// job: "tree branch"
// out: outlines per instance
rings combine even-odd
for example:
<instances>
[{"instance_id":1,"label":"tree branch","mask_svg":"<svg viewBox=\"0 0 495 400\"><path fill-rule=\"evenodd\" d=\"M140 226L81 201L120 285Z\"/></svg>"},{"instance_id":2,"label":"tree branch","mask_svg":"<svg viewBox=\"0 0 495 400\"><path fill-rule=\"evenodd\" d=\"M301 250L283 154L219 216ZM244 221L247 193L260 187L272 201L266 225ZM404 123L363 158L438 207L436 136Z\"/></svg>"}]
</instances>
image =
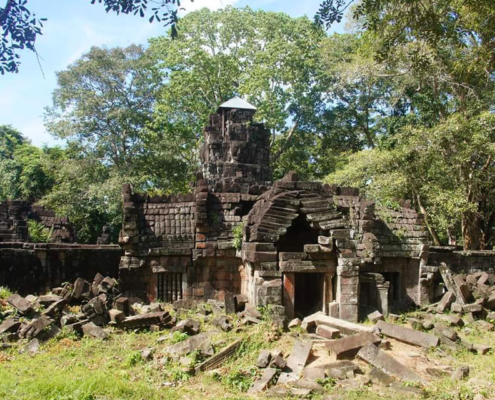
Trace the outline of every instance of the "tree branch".
<instances>
[{"instance_id":1,"label":"tree branch","mask_svg":"<svg viewBox=\"0 0 495 400\"><path fill-rule=\"evenodd\" d=\"M274 156L272 157L271 162L276 162L278 159L283 153L287 148L298 126L299 122L296 120L294 124L289 131L287 138L285 142Z\"/></svg>"}]
</instances>

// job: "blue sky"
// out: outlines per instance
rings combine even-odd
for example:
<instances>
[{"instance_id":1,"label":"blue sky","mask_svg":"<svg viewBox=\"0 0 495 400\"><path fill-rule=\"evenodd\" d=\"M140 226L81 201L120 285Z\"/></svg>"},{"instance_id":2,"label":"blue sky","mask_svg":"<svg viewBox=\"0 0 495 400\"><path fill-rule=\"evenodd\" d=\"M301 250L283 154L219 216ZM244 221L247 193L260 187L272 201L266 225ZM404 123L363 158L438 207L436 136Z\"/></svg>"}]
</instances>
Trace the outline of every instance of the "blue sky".
<instances>
[{"instance_id":1,"label":"blue sky","mask_svg":"<svg viewBox=\"0 0 495 400\"><path fill-rule=\"evenodd\" d=\"M37 40L37 49L40 56L41 70L35 55L29 51L22 51L20 73L0 75L0 125L9 124L19 130L36 145L59 143L45 129L43 123L44 108L51 105L51 95L56 86L56 72L65 69L93 46L126 46L133 43L147 44L148 39L164 33L164 28L158 23L150 24L147 20L134 16L107 14L101 4L90 5L90 0L28 0L29 9L40 18L45 17L49 19L44 25L43 35ZM186 0L182 2L188 12L203 7L216 9L230 5L237 7L249 6L255 9L284 12L294 17L305 15L313 19L321 0L196 0L192 3Z\"/></svg>"}]
</instances>

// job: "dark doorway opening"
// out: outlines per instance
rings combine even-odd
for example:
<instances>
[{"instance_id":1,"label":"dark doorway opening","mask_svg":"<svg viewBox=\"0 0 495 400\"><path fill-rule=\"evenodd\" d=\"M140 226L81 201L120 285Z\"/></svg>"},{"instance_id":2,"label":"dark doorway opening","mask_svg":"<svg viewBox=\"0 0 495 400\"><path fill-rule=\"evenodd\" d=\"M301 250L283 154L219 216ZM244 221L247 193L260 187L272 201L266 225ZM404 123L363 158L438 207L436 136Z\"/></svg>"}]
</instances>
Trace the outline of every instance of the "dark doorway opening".
<instances>
[{"instance_id":1,"label":"dark doorway opening","mask_svg":"<svg viewBox=\"0 0 495 400\"><path fill-rule=\"evenodd\" d=\"M295 273L295 293L294 306L295 316L301 318L301 319L318 311L322 311L323 303L324 274L316 273Z\"/></svg>"},{"instance_id":2,"label":"dark doorway opening","mask_svg":"<svg viewBox=\"0 0 495 400\"><path fill-rule=\"evenodd\" d=\"M401 300L400 276L400 272L383 272L382 274L385 280L389 282L390 284L388 293L389 305L393 306L394 302L397 302Z\"/></svg>"},{"instance_id":3,"label":"dark doorway opening","mask_svg":"<svg viewBox=\"0 0 495 400\"><path fill-rule=\"evenodd\" d=\"M299 214L292 222L291 226L287 229L287 233L283 236L280 239L276 244L277 249L282 252L304 252L304 244L313 244L318 243L319 232L311 227L305 216L301 211Z\"/></svg>"}]
</instances>

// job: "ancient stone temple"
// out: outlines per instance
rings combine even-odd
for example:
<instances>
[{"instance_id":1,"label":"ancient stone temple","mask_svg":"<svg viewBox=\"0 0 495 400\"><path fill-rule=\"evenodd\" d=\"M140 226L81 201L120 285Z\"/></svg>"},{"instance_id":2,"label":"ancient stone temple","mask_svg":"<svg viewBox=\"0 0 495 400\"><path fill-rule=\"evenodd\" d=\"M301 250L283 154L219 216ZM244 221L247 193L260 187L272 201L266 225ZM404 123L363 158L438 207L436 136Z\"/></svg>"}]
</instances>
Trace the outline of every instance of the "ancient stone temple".
<instances>
[{"instance_id":1,"label":"ancient stone temple","mask_svg":"<svg viewBox=\"0 0 495 400\"><path fill-rule=\"evenodd\" d=\"M237 97L220 106L216 114L211 115L209 125L204 132L204 142L201 152L202 170L197 175L192 194L173 196L150 196L133 192L129 184L123 187L125 216L120 241L125 253L120 262L120 276L123 287L151 300L175 301L182 299L206 300L211 298L222 299L229 294L241 294L254 306L274 305L283 310L288 318L306 316L316 311L321 311L353 322L377 309L383 313L432 300L432 275L426 265L428 254L427 236L421 216L407 206L393 211L361 198L357 189L332 186L327 184L300 181L295 173L290 173L280 181L272 182L269 158L270 133L262 124L252 122L256 108ZM242 244L238 239L236 232L242 232Z\"/></svg>"}]
</instances>

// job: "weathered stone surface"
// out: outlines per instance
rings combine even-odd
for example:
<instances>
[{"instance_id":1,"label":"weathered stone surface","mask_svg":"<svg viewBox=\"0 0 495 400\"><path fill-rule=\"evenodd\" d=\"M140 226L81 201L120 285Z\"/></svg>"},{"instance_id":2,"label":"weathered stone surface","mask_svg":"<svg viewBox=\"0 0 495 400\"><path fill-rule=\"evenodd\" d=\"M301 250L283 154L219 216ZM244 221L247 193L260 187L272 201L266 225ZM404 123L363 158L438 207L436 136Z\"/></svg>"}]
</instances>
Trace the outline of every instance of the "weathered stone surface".
<instances>
[{"instance_id":1,"label":"weathered stone surface","mask_svg":"<svg viewBox=\"0 0 495 400\"><path fill-rule=\"evenodd\" d=\"M466 379L469 376L470 370L469 366L460 366L452 373L451 378L452 381L458 381Z\"/></svg>"},{"instance_id":2,"label":"weathered stone surface","mask_svg":"<svg viewBox=\"0 0 495 400\"><path fill-rule=\"evenodd\" d=\"M280 370L284 370L285 369L287 365L287 361L280 355L273 355L272 353L272 359L270 362L269 366L272 368L276 368Z\"/></svg>"},{"instance_id":3,"label":"weathered stone surface","mask_svg":"<svg viewBox=\"0 0 495 400\"><path fill-rule=\"evenodd\" d=\"M53 320L45 316L39 318L32 321L28 324L24 326L20 329L19 336L25 338L33 338L37 336L46 328L53 323Z\"/></svg>"},{"instance_id":4,"label":"weathered stone surface","mask_svg":"<svg viewBox=\"0 0 495 400\"><path fill-rule=\"evenodd\" d=\"M325 389L321 385L314 381L305 379L300 379L298 380L293 382L293 387L301 389L304 389L309 390L314 392L323 393Z\"/></svg>"},{"instance_id":5,"label":"weathered stone surface","mask_svg":"<svg viewBox=\"0 0 495 400\"><path fill-rule=\"evenodd\" d=\"M186 333L190 335L194 335L198 334L200 330L200 326L199 322L188 318L177 323L176 326L171 329L171 333L173 333L177 331L182 333Z\"/></svg>"},{"instance_id":6,"label":"weathered stone surface","mask_svg":"<svg viewBox=\"0 0 495 400\"><path fill-rule=\"evenodd\" d=\"M36 338L32 340L25 346L24 350L28 352L30 355L34 355L38 353L40 348L40 341Z\"/></svg>"},{"instance_id":7,"label":"weathered stone surface","mask_svg":"<svg viewBox=\"0 0 495 400\"><path fill-rule=\"evenodd\" d=\"M366 326L357 324L340 319L327 316L323 314L318 314L314 319L317 326L323 325L338 329L341 333L345 334L349 334L367 332L372 332L373 327Z\"/></svg>"},{"instance_id":8,"label":"weathered stone surface","mask_svg":"<svg viewBox=\"0 0 495 400\"><path fill-rule=\"evenodd\" d=\"M195 367L195 372L198 373L202 371L206 371L211 370L217 368L222 365L223 362L228 358L234 355L242 343L242 339L238 339L214 355Z\"/></svg>"},{"instance_id":9,"label":"weathered stone surface","mask_svg":"<svg viewBox=\"0 0 495 400\"><path fill-rule=\"evenodd\" d=\"M431 367L427 367L425 368L425 372L429 375L436 377L444 377L450 375L452 372L452 367L448 366L433 366Z\"/></svg>"},{"instance_id":10,"label":"weathered stone surface","mask_svg":"<svg viewBox=\"0 0 495 400\"><path fill-rule=\"evenodd\" d=\"M305 367L303 371L303 378L311 381L321 380L325 379L325 371L323 368L319 367Z\"/></svg>"},{"instance_id":11,"label":"weathered stone surface","mask_svg":"<svg viewBox=\"0 0 495 400\"><path fill-rule=\"evenodd\" d=\"M478 304L468 304L462 307L464 313L475 313L473 314L481 313L483 309L482 305Z\"/></svg>"},{"instance_id":12,"label":"weathered stone surface","mask_svg":"<svg viewBox=\"0 0 495 400\"><path fill-rule=\"evenodd\" d=\"M13 318L10 318L6 320L0 325L0 335L4 333L7 333L16 332L19 328L21 326L21 322Z\"/></svg>"},{"instance_id":13,"label":"weathered stone surface","mask_svg":"<svg viewBox=\"0 0 495 400\"><path fill-rule=\"evenodd\" d=\"M438 338L432 335L421 332L411 329L388 323L382 321L378 321L376 326L379 328L381 333L392 338L411 344L418 346L425 347L432 347L437 346L439 342Z\"/></svg>"},{"instance_id":14,"label":"weathered stone surface","mask_svg":"<svg viewBox=\"0 0 495 400\"><path fill-rule=\"evenodd\" d=\"M287 360L287 366L290 370L292 375L293 375L299 378L304 368L311 353L312 347L312 342L296 341L293 348L291 354Z\"/></svg>"},{"instance_id":15,"label":"weathered stone surface","mask_svg":"<svg viewBox=\"0 0 495 400\"><path fill-rule=\"evenodd\" d=\"M326 377L333 379L346 379L350 372L355 373L361 372L359 367L355 364L350 361L344 360L343 361L339 361L322 366L325 371Z\"/></svg>"},{"instance_id":16,"label":"weathered stone surface","mask_svg":"<svg viewBox=\"0 0 495 400\"><path fill-rule=\"evenodd\" d=\"M225 300L225 310L227 314L234 314L236 311L237 307L236 303L236 299L234 295L230 292L229 292L225 294L224 302Z\"/></svg>"},{"instance_id":17,"label":"weathered stone surface","mask_svg":"<svg viewBox=\"0 0 495 400\"><path fill-rule=\"evenodd\" d=\"M383 371L375 367L372 367L369 376L370 379L373 384L388 386L395 382L395 378Z\"/></svg>"},{"instance_id":18,"label":"weathered stone surface","mask_svg":"<svg viewBox=\"0 0 495 400\"><path fill-rule=\"evenodd\" d=\"M454 302L450 307L451 311L455 313L462 313L462 310L463 306L461 304L457 303Z\"/></svg>"},{"instance_id":19,"label":"weathered stone surface","mask_svg":"<svg viewBox=\"0 0 495 400\"><path fill-rule=\"evenodd\" d=\"M299 318L295 318L289 322L288 327L290 329L296 327L301 326L302 322Z\"/></svg>"},{"instance_id":20,"label":"weathered stone surface","mask_svg":"<svg viewBox=\"0 0 495 400\"><path fill-rule=\"evenodd\" d=\"M215 353L213 348L208 334L202 333L189 338L183 341L170 346L166 349L171 355L177 357L181 356L186 355L194 351L199 351L205 356L211 356Z\"/></svg>"},{"instance_id":21,"label":"weathered stone surface","mask_svg":"<svg viewBox=\"0 0 495 400\"><path fill-rule=\"evenodd\" d=\"M118 324L124 320L125 318L126 317L124 312L120 310L115 309L111 309L108 313L111 321L116 323Z\"/></svg>"},{"instance_id":22,"label":"weathered stone surface","mask_svg":"<svg viewBox=\"0 0 495 400\"><path fill-rule=\"evenodd\" d=\"M127 317L121 322L121 326L129 329L142 328L148 327L155 324L160 325L169 322L171 318L167 311L161 311L152 313L145 314L141 314L129 317Z\"/></svg>"},{"instance_id":23,"label":"weathered stone surface","mask_svg":"<svg viewBox=\"0 0 495 400\"><path fill-rule=\"evenodd\" d=\"M443 336L450 340L455 342L458 338L457 332L454 330L446 326L445 324L438 322L439 323L435 323L434 328L435 326L435 333L440 336Z\"/></svg>"},{"instance_id":24,"label":"weathered stone surface","mask_svg":"<svg viewBox=\"0 0 495 400\"><path fill-rule=\"evenodd\" d=\"M360 349L357 356L359 357L371 365L403 381L415 382L422 383L423 381L421 377L387 354L374 345L370 343Z\"/></svg>"},{"instance_id":25,"label":"weathered stone surface","mask_svg":"<svg viewBox=\"0 0 495 400\"><path fill-rule=\"evenodd\" d=\"M446 292L443 296L440 302L437 307L437 311L442 314L445 310L450 308L452 304L455 300L455 294L454 294L450 292Z\"/></svg>"},{"instance_id":26,"label":"weathered stone surface","mask_svg":"<svg viewBox=\"0 0 495 400\"><path fill-rule=\"evenodd\" d=\"M383 321L384 321L384 318L383 314L378 311L374 311L374 312L368 315L367 317L371 322L375 323L380 320Z\"/></svg>"},{"instance_id":27,"label":"weathered stone surface","mask_svg":"<svg viewBox=\"0 0 495 400\"><path fill-rule=\"evenodd\" d=\"M478 354L483 355L487 354L492 348L493 347L485 345L479 344L475 344L474 347L474 349Z\"/></svg>"},{"instance_id":28,"label":"weathered stone surface","mask_svg":"<svg viewBox=\"0 0 495 400\"><path fill-rule=\"evenodd\" d=\"M57 295L51 294L53 295L43 295L38 297L38 303L44 306L48 306L53 303L58 302L56 301L62 300L62 297Z\"/></svg>"},{"instance_id":29,"label":"weathered stone surface","mask_svg":"<svg viewBox=\"0 0 495 400\"><path fill-rule=\"evenodd\" d=\"M330 339L335 339L339 337L340 336L340 332L338 329L332 328L328 326L322 325L316 327L316 334L323 337Z\"/></svg>"},{"instance_id":30,"label":"weathered stone surface","mask_svg":"<svg viewBox=\"0 0 495 400\"><path fill-rule=\"evenodd\" d=\"M232 330L232 326L231 322L229 318L225 316L217 316L211 321L212 325L217 327L221 329L222 331L227 332L231 330Z\"/></svg>"},{"instance_id":31,"label":"weathered stone surface","mask_svg":"<svg viewBox=\"0 0 495 400\"><path fill-rule=\"evenodd\" d=\"M255 394L260 393L268 388L271 382L275 377L278 371L276 369L272 368L268 368L266 369L265 369L261 378L254 382L253 386L248 390L248 394Z\"/></svg>"},{"instance_id":32,"label":"weathered stone surface","mask_svg":"<svg viewBox=\"0 0 495 400\"><path fill-rule=\"evenodd\" d=\"M456 297L458 302L460 297L461 298L463 302L460 303L462 304L466 304L470 302L473 298L471 293L469 290L468 286L461 275L456 275L453 279L453 281L456 287Z\"/></svg>"},{"instance_id":33,"label":"weathered stone surface","mask_svg":"<svg viewBox=\"0 0 495 400\"><path fill-rule=\"evenodd\" d=\"M88 322L90 323L85 324L82 326L82 330L85 336L89 336L103 340L108 338L108 334L100 327L96 325L92 322Z\"/></svg>"},{"instance_id":34,"label":"weathered stone surface","mask_svg":"<svg viewBox=\"0 0 495 400\"><path fill-rule=\"evenodd\" d=\"M257 360L256 365L259 368L264 368L268 367L272 357L271 352L267 350L262 350L259 355Z\"/></svg>"},{"instance_id":35,"label":"weathered stone surface","mask_svg":"<svg viewBox=\"0 0 495 400\"><path fill-rule=\"evenodd\" d=\"M355 357L355 356L362 347L370 343L377 344L382 340L374 334L370 332L363 332L351 336L326 343L326 348L333 352L338 360L345 359L351 359Z\"/></svg>"},{"instance_id":36,"label":"weathered stone surface","mask_svg":"<svg viewBox=\"0 0 495 400\"><path fill-rule=\"evenodd\" d=\"M17 294L12 294L7 300L8 303L15 308L22 314L28 314L32 312L33 310L32 305L25 299L19 295Z\"/></svg>"}]
</instances>

